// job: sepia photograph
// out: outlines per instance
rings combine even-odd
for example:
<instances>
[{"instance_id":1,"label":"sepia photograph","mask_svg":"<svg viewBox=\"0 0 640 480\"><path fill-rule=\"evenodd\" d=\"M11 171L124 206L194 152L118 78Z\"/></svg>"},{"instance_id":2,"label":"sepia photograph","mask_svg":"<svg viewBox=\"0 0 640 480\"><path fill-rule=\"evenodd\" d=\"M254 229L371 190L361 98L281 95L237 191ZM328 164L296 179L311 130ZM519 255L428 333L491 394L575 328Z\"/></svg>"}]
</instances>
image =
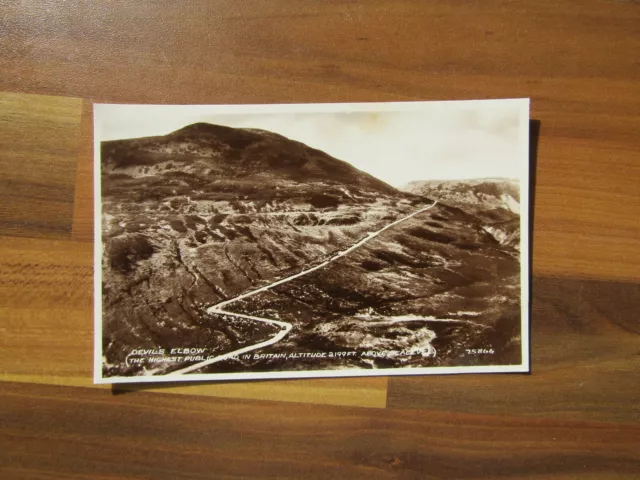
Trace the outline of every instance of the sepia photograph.
<instances>
[{"instance_id":1,"label":"sepia photograph","mask_svg":"<svg viewBox=\"0 0 640 480\"><path fill-rule=\"evenodd\" d=\"M514 372L529 372L529 198L529 99L493 100L333 104L249 105L94 105L95 209L95 383L105 383L388 375Z\"/></svg>"}]
</instances>

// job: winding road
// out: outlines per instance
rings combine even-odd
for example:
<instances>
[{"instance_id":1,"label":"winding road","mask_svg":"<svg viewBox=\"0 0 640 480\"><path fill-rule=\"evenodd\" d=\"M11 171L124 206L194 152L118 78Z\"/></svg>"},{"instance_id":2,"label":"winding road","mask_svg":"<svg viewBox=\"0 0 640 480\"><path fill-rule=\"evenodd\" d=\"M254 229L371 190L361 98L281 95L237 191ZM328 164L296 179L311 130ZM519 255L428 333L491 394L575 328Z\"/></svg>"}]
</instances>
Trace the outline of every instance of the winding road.
<instances>
[{"instance_id":1,"label":"winding road","mask_svg":"<svg viewBox=\"0 0 640 480\"><path fill-rule=\"evenodd\" d=\"M323 262L314 266L260 288L252 290L214 305L207 309L208 314L220 314L245 319L258 321L279 327L280 331L274 336L268 340L226 353L169 373L172 375L189 373L208 365L222 361L250 351L256 350L276 343L286 336L294 326L287 322L242 314L224 310L224 307L241 300L269 290L315 271L342 257L355 250L390 228L434 207L438 203L434 200L434 203L428 206L399 219L374 232L370 232L363 238L351 246L333 255Z\"/></svg>"}]
</instances>

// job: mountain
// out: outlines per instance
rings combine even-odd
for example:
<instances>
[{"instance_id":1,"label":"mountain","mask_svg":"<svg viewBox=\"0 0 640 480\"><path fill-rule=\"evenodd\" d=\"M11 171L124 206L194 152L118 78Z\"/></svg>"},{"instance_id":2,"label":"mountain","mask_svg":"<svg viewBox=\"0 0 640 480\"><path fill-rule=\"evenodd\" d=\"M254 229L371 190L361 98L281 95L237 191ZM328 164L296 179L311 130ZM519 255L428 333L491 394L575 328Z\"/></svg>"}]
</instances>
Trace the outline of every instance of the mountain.
<instances>
[{"instance_id":1,"label":"mountain","mask_svg":"<svg viewBox=\"0 0 640 480\"><path fill-rule=\"evenodd\" d=\"M414 181L404 186L401 190L412 193L431 197L449 205L462 209L490 223L511 220L519 215L520 205L520 192L517 180L497 178L497 179L486 178L482 179L448 180L430 180Z\"/></svg>"},{"instance_id":2,"label":"mountain","mask_svg":"<svg viewBox=\"0 0 640 480\"><path fill-rule=\"evenodd\" d=\"M460 209L474 216L480 220L485 230L490 233L502 244L519 250L520 238L520 192L518 180L503 178L485 178L481 179L449 180L430 180L412 181L400 190L433 198L443 203Z\"/></svg>"},{"instance_id":3,"label":"mountain","mask_svg":"<svg viewBox=\"0 0 640 480\"><path fill-rule=\"evenodd\" d=\"M315 349L359 352L349 359L305 360L282 368L376 368L387 365L406 366L519 362L519 265L517 255L487 231L483 220L458 208L434 202L429 196L401 191L321 151L271 132L197 123L163 136L102 142L101 149L102 225L103 251L102 280L104 376L164 374L185 366L189 361L151 360L131 352L181 348L200 348L212 357L272 338L276 332L270 325L207 312L208 307L289 277L296 279L232 305L234 311L290 322L294 327L284 339L260 352L308 352ZM206 371L241 371L279 368L276 360L233 360L212 364ZM365 349L412 349L438 349L437 359L415 354L398 360L365 357ZM464 349L490 345L497 350L494 357L467 356ZM294 277L315 264L319 267L305 276Z\"/></svg>"},{"instance_id":4,"label":"mountain","mask_svg":"<svg viewBox=\"0 0 640 480\"><path fill-rule=\"evenodd\" d=\"M255 129L240 129L204 123L195 123L165 136L103 142L101 148L103 173L118 174L117 182L109 183L105 194L117 195L121 192L144 186L141 192L141 200L149 198L160 200L178 195L188 195L193 199L218 201L239 199L268 201L281 198L296 201L306 201L319 207L329 204L342 202L354 196L369 200L380 194L397 194L396 189L345 162L304 144L271 132Z\"/></svg>"}]
</instances>

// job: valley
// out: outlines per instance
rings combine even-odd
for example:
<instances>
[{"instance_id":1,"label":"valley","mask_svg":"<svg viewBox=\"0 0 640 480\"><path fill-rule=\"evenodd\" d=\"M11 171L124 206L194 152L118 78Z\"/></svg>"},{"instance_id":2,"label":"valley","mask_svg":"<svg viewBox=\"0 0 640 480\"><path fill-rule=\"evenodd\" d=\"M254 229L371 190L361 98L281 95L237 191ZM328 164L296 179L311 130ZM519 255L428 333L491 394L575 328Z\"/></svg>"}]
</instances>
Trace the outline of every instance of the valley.
<instances>
[{"instance_id":1,"label":"valley","mask_svg":"<svg viewBox=\"0 0 640 480\"><path fill-rule=\"evenodd\" d=\"M517 249L487 230L484 220L457 207L439 203L425 195L400 191L322 152L269 132L197 123L166 136L102 142L103 321L103 376L161 375L186 369L195 373L401 367L520 363L519 261ZM129 356L134 349L185 348L202 348L206 359L225 358L193 369L201 360L177 359L132 362ZM306 352L356 352L343 357L303 357ZM472 348L493 349L493 356L468 356L465 351ZM251 352L260 344L260 358L239 358L231 352ZM383 352L415 352L395 357ZM251 317L269 319L274 323L255 321ZM283 335L284 323L292 327Z\"/></svg>"}]
</instances>

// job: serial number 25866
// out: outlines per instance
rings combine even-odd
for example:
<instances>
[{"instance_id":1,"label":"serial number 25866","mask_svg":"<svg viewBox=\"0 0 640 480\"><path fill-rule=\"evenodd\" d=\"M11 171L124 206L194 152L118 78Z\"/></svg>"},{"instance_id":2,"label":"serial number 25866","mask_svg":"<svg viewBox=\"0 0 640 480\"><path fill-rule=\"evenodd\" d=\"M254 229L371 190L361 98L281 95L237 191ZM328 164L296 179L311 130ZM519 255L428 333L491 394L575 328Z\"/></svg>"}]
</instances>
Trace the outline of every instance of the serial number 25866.
<instances>
[{"instance_id":1,"label":"serial number 25866","mask_svg":"<svg viewBox=\"0 0 640 480\"><path fill-rule=\"evenodd\" d=\"M475 349L465 349L466 353L469 355L491 355L495 353L494 349L492 348L479 348Z\"/></svg>"}]
</instances>

